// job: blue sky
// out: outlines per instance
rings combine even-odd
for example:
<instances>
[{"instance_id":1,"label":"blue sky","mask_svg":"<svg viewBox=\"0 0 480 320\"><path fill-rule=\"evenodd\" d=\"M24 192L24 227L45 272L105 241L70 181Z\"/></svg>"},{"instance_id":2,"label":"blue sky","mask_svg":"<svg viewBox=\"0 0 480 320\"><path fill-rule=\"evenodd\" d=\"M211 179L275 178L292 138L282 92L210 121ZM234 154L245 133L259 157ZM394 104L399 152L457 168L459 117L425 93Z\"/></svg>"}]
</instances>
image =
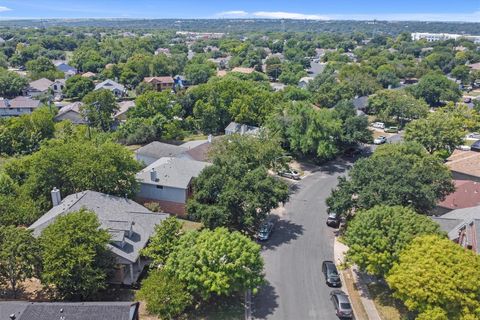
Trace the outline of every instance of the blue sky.
<instances>
[{"instance_id":1,"label":"blue sky","mask_svg":"<svg viewBox=\"0 0 480 320\"><path fill-rule=\"evenodd\" d=\"M361 19L407 20L452 21L469 21L480 22L480 0L373 0L369 1L353 0L242 0L231 1L227 0L111 0L12 0L4 1L0 0L0 19L25 18L174 18L287 18L310 19Z\"/></svg>"}]
</instances>

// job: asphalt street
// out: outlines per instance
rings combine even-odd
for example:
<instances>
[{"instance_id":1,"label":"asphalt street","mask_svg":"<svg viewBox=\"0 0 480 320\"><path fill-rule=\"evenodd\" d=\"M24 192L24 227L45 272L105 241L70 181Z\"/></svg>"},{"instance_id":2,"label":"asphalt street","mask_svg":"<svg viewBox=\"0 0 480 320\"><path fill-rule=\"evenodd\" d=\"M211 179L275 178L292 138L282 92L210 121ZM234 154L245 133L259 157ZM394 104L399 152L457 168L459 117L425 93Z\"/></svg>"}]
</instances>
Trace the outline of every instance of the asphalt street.
<instances>
[{"instance_id":1,"label":"asphalt street","mask_svg":"<svg viewBox=\"0 0 480 320\"><path fill-rule=\"evenodd\" d=\"M340 162L320 167L295 185L293 193L277 223L270 239L263 244L263 255L265 262L265 270L267 283L253 299L253 315L255 319L274 319L297 320L311 319L326 320L337 319L329 294L333 289L326 285L321 270L321 263L325 260L333 260L333 249L334 229L327 227L325 223L327 217L325 200L336 185L338 176L344 174L348 164Z\"/></svg>"}]
</instances>

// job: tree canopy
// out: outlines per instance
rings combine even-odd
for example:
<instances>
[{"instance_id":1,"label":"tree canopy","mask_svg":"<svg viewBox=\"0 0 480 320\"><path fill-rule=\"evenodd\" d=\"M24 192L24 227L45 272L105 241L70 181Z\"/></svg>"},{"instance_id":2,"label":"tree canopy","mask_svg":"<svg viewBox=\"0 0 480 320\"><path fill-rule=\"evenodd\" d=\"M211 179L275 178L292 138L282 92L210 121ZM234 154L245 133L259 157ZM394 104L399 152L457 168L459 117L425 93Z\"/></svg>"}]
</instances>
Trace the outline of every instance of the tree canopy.
<instances>
[{"instance_id":1,"label":"tree canopy","mask_svg":"<svg viewBox=\"0 0 480 320\"><path fill-rule=\"evenodd\" d=\"M446 102L451 101L456 102L462 96L457 84L454 81L450 80L445 76L441 74L437 73L429 73L420 79L417 85L411 87L411 91L416 98L422 98L431 106L438 106L442 102Z\"/></svg>"},{"instance_id":2,"label":"tree canopy","mask_svg":"<svg viewBox=\"0 0 480 320\"><path fill-rule=\"evenodd\" d=\"M57 218L54 222L44 229L39 239L41 247L42 263L42 269L41 278L43 283L54 286L60 296L66 299L84 299L91 298L98 290L105 288L108 270L112 267L113 260L107 245L110 239L110 234L105 230L99 228L100 224L95 213L84 209Z\"/></svg>"},{"instance_id":3,"label":"tree canopy","mask_svg":"<svg viewBox=\"0 0 480 320\"><path fill-rule=\"evenodd\" d=\"M399 253L410 243L412 239L420 235L427 234L441 234L438 224L426 216L420 215L411 209L399 206L386 206L380 205L368 210L363 210L356 213L353 219L349 222L345 237L345 241L349 248L347 255L347 259L353 262L368 273L382 277L386 275L398 258Z\"/></svg>"},{"instance_id":4,"label":"tree canopy","mask_svg":"<svg viewBox=\"0 0 480 320\"><path fill-rule=\"evenodd\" d=\"M402 300L409 310L418 311L420 319L476 319L480 317L480 275L478 271L480 267L480 257L473 252L465 249L448 239L432 235L418 237L413 240L409 246L400 254L398 263L394 265L386 279L389 285L394 291L394 295Z\"/></svg>"},{"instance_id":5,"label":"tree canopy","mask_svg":"<svg viewBox=\"0 0 480 320\"><path fill-rule=\"evenodd\" d=\"M369 209L377 205L400 205L413 208L417 212L427 213L440 201L447 195L455 190L453 185L451 173L440 158L433 155L428 154L422 146L414 143L384 145L378 148L371 157L358 160L348 174L348 178L340 177L337 189L333 190L331 196L326 200L329 210L347 216L352 209Z\"/></svg>"}]
</instances>

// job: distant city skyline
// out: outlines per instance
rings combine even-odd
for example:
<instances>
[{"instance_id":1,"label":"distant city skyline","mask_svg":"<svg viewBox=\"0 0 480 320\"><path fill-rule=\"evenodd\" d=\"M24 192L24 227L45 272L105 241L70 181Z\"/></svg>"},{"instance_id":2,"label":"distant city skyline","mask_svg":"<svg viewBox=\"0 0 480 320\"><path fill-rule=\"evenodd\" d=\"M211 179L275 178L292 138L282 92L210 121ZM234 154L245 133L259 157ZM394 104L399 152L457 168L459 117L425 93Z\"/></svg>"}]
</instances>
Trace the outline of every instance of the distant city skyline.
<instances>
[{"instance_id":1,"label":"distant city skyline","mask_svg":"<svg viewBox=\"0 0 480 320\"><path fill-rule=\"evenodd\" d=\"M197 18L201 19L216 18L271 18L294 19L331 20L405 20L428 21L453 21L480 22L480 1L468 0L458 0L453 2L449 0L415 0L391 1L379 0L365 1L343 0L332 1L312 0L280 0L276 1L270 0L257 1L251 0L238 1L202 0L184 0L180 2L157 0L74 0L55 1L51 0L0 0L0 19L78 18Z\"/></svg>"}]
</instances>

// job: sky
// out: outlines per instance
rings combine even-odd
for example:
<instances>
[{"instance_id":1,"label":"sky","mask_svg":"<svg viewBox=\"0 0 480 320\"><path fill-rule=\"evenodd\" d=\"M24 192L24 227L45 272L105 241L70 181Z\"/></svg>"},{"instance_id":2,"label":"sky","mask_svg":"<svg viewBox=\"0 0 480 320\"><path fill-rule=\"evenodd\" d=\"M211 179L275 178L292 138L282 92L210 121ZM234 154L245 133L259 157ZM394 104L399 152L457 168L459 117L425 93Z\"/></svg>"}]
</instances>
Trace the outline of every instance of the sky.
<instances>
[{"instance_id":1,"label":"sky","mask_svg":"<svg viewBox=\"0 0 480 320\"><path fill-rule=\"evenodd\" d=\"M268 18L330 20L341 19L368 20L374 19L383 20L459 21L480 22L480 0L358 0L235 0L136 0L10 0L4 1L0 0L0 19L31 18L180 18Z\"/></svg>"}]
</instances>

